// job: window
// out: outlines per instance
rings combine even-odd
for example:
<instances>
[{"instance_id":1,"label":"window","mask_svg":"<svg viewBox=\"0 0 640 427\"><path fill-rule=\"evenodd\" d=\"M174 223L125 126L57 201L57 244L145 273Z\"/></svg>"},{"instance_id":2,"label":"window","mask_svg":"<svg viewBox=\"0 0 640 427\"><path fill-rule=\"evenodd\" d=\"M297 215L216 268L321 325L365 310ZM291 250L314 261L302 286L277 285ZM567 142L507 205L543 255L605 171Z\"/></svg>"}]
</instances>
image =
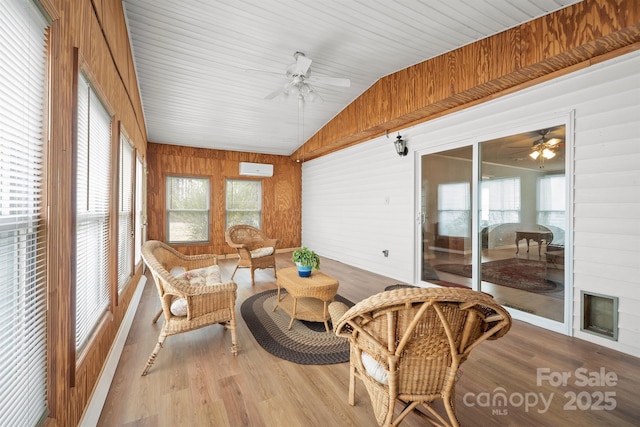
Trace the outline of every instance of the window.
<instances>
[{"instance_id":1,"label":"window","mask_svg":"<svg viewBox=\"0 0 640 427\"><path fill-rule=\"evenodd\" d=\"M565 175L556 174L544 176L538 179L537 193L537 220L539 224L544 225L551 229L554 234L553 243L557 245L564 245L564 233L566 213L566 182Z\"/></svg>"},{"instance_id":2,"label":"window","mask_svg":"<svg viewBox=\"0 0 640 427\"><path fill-rule=\"evenodd\" d=\"M261 224L261 202L262 198L261 181L253 180L227 180L226 187L226 228L239 224L245 224L260 228Z\"/></svg>"},{"instance_id":3,"label":"window","mask_svg":"<svg viewBox=\"0 0 640 427\"><path fill-rule=\"evenodd\" d=\"M481 225L485 226L508 223L520 223L521 197L521 192L520 177L513 177L500 179L484 180L481 183Z\"/></svg>"},{"instance_id":4,"label":"window","mask_svg":"<svg viewBox=\"0 0 640 427\"><path fill-rule=\"evenodd\" d=\"M203 178L175 177L168 176L166 185L167 221L167 240L172 243L205 242L209 240L210 194L209 179Z\"/></svg>"},{"instance_id":5,"label":"window","mask_svg":"<svg viewBox=\"0 0 640 427\"><path fill-rule=\"evenodd\" d=\"M457 183L447 183L438 185L438 207L439 235L455 237L466 237L470 235L470 185L467 181Z\"/></svg>"},{"instance_id":6,"label":"window","mask_svg":"<svg viewBox=\"0 0 640 427\"><path fill-rule=\"evenodd\" d=\"M143 164L140 158L136 156L136 167L135 196L135 210L136 214L135 223L135 233L134 264L137 265L142 260L141 255L141 248L143 240L143 231L144 227L143 222L143 201L144 197L143 193L144 189L144 172Z\"/></svg>"},{"instance_id":7,"label":"window","mask_svg":"<svg viewBox=\"0 0 640 427\"><path fill-rule=\"evenodd\" d=\"M46 179L43 173L44 127L46 108L45 99L47 29L48 23L34 4L27 0L2 0L0 4L0 44L2 51L2 70L0 74L0 194L0 311L4 320L0 338L0 379L0 426L36 426L46 415L46 280L44 220L42 216L43 194L42 184Z\"/></svg>"},{"instance_id":8,"label":"window","mask_svg":"<svg viewBox=\"0 0 640 427\"><path fill-rule=\"evenodd\" d=\"M133 269L132 262L133 236L133 186L133 148L131 144L124 134L121 134L120 139L119 186L119 201L118 249L118 290L122 291L132 274Z\"/></svg>"},{"instance_id":9,"label":"window","mask_svg":"<svg viewBox=\"0 0 640 427\"><path fill-rule=\"evenodd\" d=\"M110 300L109 243L109 225L110 165L111 117L91 86L84 74L80 72L78 82L78 124L76 158L76 241L75 255L76 259L75 307L76 313L76 350L83 349L108 307Z\"/></svg>"}]
</instances>

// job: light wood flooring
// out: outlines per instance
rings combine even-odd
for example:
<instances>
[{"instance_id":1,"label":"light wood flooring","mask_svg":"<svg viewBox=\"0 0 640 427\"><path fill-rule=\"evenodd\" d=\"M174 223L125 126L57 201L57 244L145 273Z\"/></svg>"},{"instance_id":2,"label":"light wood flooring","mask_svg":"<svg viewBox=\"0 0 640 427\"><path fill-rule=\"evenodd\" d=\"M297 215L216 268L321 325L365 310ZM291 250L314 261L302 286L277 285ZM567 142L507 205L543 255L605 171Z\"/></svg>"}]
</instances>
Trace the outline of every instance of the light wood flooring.
<instances>
[{"instance_id":1,"label":"light wood flooring","mask_svg":"<svg viewBox=\"0 0 640 427\"><path fill-rule=\"evenodd\" d=\"M104 427L129 426L376 426L369 399L362 383L356 383L356 405L352 407L347 402L349 363L319 366L299 365L273 357L257 344L240 315L240 304L250 295L276 287L272 270L256 271L256 284L252 288L248 270L240 269L235 278L239 288L236 308L238 323L239 354L235 358L230 352L230 334L218 326L169 337L147 376L139 376L154 345L160 328L150 322L160 306L154 284L148 280L98 424ZM482 343L462 366L463 373L457 385L457 414L462 426L638 426L640 422L640 360L600 346L535 327L515 320L512 328L503 339ZM340 279L339 294L355 302L380 291L398 281L322 258L322 271ZM411 414L401 425L406 427L427 425L419 415ZM230 277L236 261L229 259L220 261L224 277ZM278 254L278 269L292 265L289 253ZM548 374L537 384L538 369ZM562 376L567 381L555 383L551 381ZM501 396L506 397L506 405L499 400Z\"/></svg>"}]
</instances>

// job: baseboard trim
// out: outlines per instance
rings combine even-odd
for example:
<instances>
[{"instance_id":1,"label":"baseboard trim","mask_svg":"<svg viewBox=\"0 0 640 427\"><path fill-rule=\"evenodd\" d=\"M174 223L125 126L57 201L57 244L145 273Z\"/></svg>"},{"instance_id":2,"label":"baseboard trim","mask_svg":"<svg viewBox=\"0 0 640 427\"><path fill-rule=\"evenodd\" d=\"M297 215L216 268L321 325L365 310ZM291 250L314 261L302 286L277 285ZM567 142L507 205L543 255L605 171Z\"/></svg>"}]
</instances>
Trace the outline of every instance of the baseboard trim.
<instances>
[{"instance_id":1,"label":"baseboard trim","mask_svg":"<svg viewBox=\"0 0 640 427\"><path fill-rule=\"evenodd\" d=\"M97 425L107 396L125 343L144 289L147 278L143 273L138 283L137 287L110 350L97 383L92 393L89 403L86 407L78 426L83 427L92 427Z\"/></svg>"}]
</instances>

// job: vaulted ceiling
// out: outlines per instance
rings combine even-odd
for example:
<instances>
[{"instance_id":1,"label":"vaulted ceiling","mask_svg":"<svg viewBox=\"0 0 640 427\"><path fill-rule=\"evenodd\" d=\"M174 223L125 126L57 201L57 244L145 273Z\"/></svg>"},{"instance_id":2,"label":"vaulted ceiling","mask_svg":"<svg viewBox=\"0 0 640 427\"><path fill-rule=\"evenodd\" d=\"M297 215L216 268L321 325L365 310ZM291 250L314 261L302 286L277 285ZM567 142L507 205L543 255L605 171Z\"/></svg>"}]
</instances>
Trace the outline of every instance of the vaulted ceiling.
<instances>
[{"instance_id":1,"label":"vaulted ceiling","mask_svg":"<svg viewBox=\"0 0 640 427\"><path fill-rule=\"evenodd\" d=\"M292 153L344 108L382 77L578 2L574 0L459 0L437 1L340 0L324 1L296 0L123 0L143 106L148 135L150 142L225 150L287 155ZM321 100L300 102L297 96L274 96L288 81L287 68L296 63L294 52L302 52L312 61L305 81L311 83ZM350 79L349 87L331 85L327 77Z\"/></svg>"}]
</instances>

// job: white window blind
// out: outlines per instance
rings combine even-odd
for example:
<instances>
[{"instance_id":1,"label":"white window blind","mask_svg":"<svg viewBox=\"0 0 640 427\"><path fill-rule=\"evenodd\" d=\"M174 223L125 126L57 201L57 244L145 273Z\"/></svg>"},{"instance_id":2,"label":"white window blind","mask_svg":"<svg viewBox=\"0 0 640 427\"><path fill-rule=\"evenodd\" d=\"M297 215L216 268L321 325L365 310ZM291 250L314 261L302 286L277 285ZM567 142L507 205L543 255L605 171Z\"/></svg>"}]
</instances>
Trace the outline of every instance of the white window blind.
<instances>
[{"instance_id":1,"label":"white window blind","mask_svg":"<svg viewBox=\"0 0 640 427\"><path fill-rule=\"evenodd\" d=\"M120 137L119 191L119 216L118 239L118 287L119 293L124 288L132 274L133 269L132 262L133 238L133 150L131 144L123 133Z\"/></svg>"},{"instance_id":2,"label":"white window blind","mask_svg":"<svg viewBox=\"0 0 640 427\"><path fill-rule=\"evenodd\" d=\"M43 160L43 119L45 112L46 50L46 30L48 23L39 10L28 0L1 0L0 5L0 154L0 311L3 321L0 338L0 426L34 426L46 417L46 272L44 223L41 214L42 206Z\"/></svg>"},{"instance_id":3,"label":"white window blind","mask_svg":"<svg viewBox=\"0 0 640 427\"><path fill-rule=\"evenodd\" d=\"M506 223L520 223L521 197L521 184L520 177L513 177L511 178L505 178L486 180L481 181L481 218L483 222L483 226Z\"/></svg>"},{"instance_id":4,"label":"white window blind","mask_svg":"<svg viewBox=\"0 0 640 427\"><path fill-rule=\"evenodd\" d=\"M136 266L142 260L141 255L141 248L143 241L143 197L144 181L143 164L140 158L136 156L136 174L135 189L136 187L135 208L136 215L135 222L135 235L134 262Z\"/></svg>"},{"instance_id":5,"label":"white window blind","mask_svg":"<svg viewBox=\"0 0 640 427\"><path fill-rule=\"evenodd\" d=\"M228 228L234 225L241 224L248 224L260 229L261 223L261 208L262 200L261 181L255 180L227 180L226 187L226 227Z\"/></svg>"},{"instance_id":6,"label":"white window blind","mask_svg":"<svg viewBox=\"0 0 640 427\"><path fill-rule=\"evenodd\" d=\"M470 183L466 182L460 182L458 183L446 183L438 185L438 203L439 235L458 237L468 237L470 234L470 207L471 203L470 188Z\"/></svg>"},{"instance_id":7,"label":"white window blind","mask_svg":"<svg viewBox=\"0 0 640 427\"><path fill-rule=\"evenodd\" d=\"M210 194L210 186L209 179L205 178L173 177L168 176L166 183L167 193L166 197L167 209L167 234L169 242L204 242L209 240Z\"/></svg>"},{"instance_id":8,"label":"white window blind","mask_svg":"<svg viewBox=\"0 0 640 427\"><path fill-rule=\"evenodd\" d=\"M110 281L109 264L109 183L110 159L111 117L91 87L86 77L80 72L78 87L78 133L77 137L76 220L76 350L81 350L84 346L108 307L110 299L109 285Z\"/></svg>"},{"instance_id":9,"label":"white window blind","mask_svg":"<svg viewBox=\"0 0 640 427\"><path fill-rule=\"evenodd\" d=\"M537 222L550 228L554 234L553 243L557 245L564 245L565 241L564 231L566 228L566 207L567 203L566 196L566 179L564 174L559 174L555 175L549 175L539 178L537 190L538 191L537 200Z\"/></svg>"}]
</instances>

